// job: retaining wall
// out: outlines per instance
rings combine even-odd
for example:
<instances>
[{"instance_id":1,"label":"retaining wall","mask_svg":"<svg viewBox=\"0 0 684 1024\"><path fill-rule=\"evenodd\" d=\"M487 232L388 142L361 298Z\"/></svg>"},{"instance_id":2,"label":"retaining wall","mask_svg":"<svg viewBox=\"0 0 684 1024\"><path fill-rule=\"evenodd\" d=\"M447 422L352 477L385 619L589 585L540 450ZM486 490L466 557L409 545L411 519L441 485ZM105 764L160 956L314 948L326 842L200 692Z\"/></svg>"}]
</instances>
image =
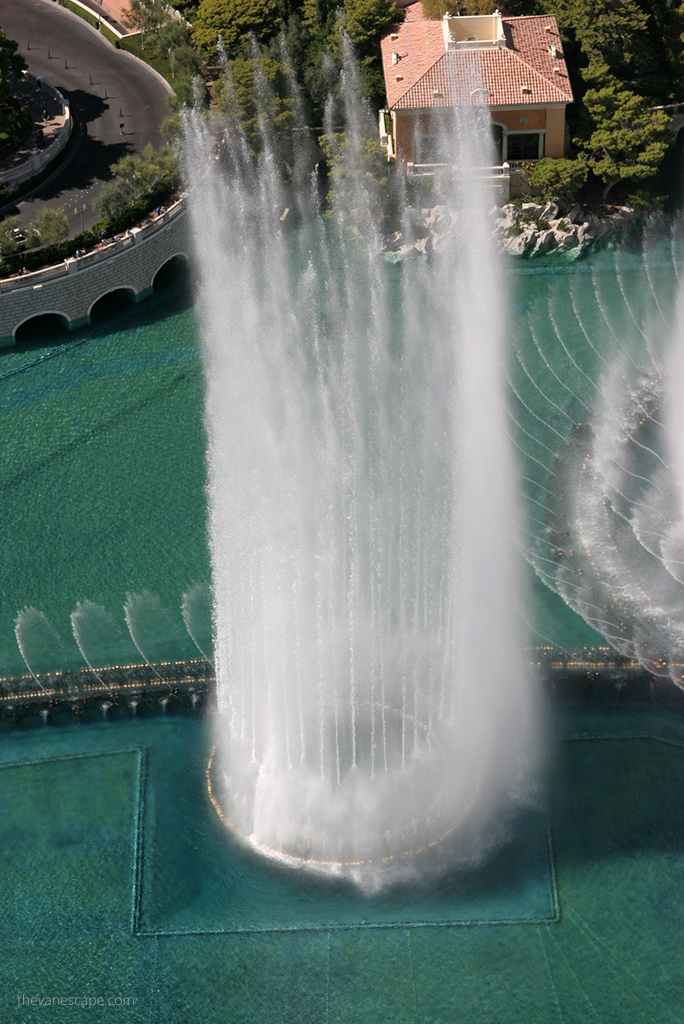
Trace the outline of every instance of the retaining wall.
<instances>
[{"instance_id":1,"label":"retaining wall","mask_svg":"<svg viewBox=\"0 0 684 1024\"><path fill-rule=\"evenodd\" d=\"M41 173L64 149L71 135L73 128L73 118L71 117L69 104L58 90L45 77L38 77L26 71L22 73L39 85L41 89L54 97L61 105L62 111L60 116L65 120L52 142L43 150L33 155L18 165L0 173L0 184L16 187Z\"/></svg>"}]
</instances>

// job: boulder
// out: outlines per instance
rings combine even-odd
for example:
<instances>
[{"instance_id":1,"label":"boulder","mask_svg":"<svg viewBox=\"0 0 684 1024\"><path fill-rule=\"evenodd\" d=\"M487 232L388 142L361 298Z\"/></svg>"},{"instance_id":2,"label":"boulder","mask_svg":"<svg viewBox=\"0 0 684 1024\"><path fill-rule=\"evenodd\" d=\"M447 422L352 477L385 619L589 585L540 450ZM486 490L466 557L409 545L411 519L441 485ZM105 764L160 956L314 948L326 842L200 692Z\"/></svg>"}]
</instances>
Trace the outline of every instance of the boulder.
<instances>
[{"instance_id":1,"label":"boulder","mask_svg":"<svg viewBox=\"0 0 684 1024\"><path fill-rule=\"evenodd\" d=\"M566 249L575 248L578 244L578 230L574 225L570 231L564 232L556 229L554 233L557 245L562 248Z\"/></svg>"},{"instance_id":2,"label":"boulder","mask_svg":"<svg viewBox=\"0 0 684 1024\"><path fill-rule=\"evenodd\" d=\"M392 250L396 251L401 245L403 238L401 231L396 231L384 238L384 243L383 248L392 251Z\"/></svg>"},{"instance_id":3,"label":"boulder","mask_svg":"<svg viewBox=\"0 0 684 1024\"><path fill-rule=\"evenodd\" d=\"M533 250L537 242L538 233L535 229L530 231L525 231L518 235L508 236L504 242L504 248L509 252L515 255L524 255Z\"/></svg>"},{"instance_id":4,"label":"boulder","mask_svg":"<svg viewBox=\"0 0 684 1024\"><path fill-rule=\"evenodd\" d=\"M442 205L438 205L429 210L425 219L429 231L435 234L441 235L448 231L452 225L452 218L446 206Z\"/></svg>"},{"instance_id":5,"label":"boulder","mask_svg":"<svg viewBox=\"0 0 684 1024\"><path fill-rule=\"evenodd\" d=\"M404 214L407 234L414 239L427 237L428 231L428 225L427 220L423 215L421 211L412 207L406 207Z\"/></svg>"},{"instance_id":6,"label":"boulder","mask_svg":"<svg viewBox=\"0 0 684 1024\"><path fill-rule=\"evenodd\" d=\"M501 208L498 219L498 223L504 230L508 230L516 223L517 223L521 215L521 211L513 204L507 204Z\"/></svg>"},{"instance_id":7,"label":"boulder","mask_svg":"<svg viewBox=\"0 0 684 1024\"><path fill-rule=\"evenodd\" d=\"M544 206L540 215L542 219L549 221L557 220L559 216L559 207L557 203L553 202L547 202Z\"/></svg>"},{"instance_id":8,"label":"boulder","mask_svg":"<svg viewBox=\"0 0 684 1024\"><path fill-rule=\"evenodd\" d=\"M556 240L554 229L550 228L538 233L536 242L533 251L532 255L545 253L555 246Z\"/></svg>"},{"instance_id":9,"label":"boulder","mask_svg":"<svg viewBox=\"0 0 684 1024\"><path fill-rule=\"evenodd\" d=\"M585 223L582 223L577 226L577 235L578 245L583 245L592 241L593 241L594 237L588 227Z\"/></svg>"},{"instance_id":10,"label":"boulder","mask_svg":"<svg viewBox=\"0 0 684 1024\"><path fill-rule=\"evenodd\" d=\"M433 235L428 241L427 252L443 253L451 251L454 245L454 235L448 232L443 235Z\"/></svg>"},{"instance_id":11,"label":"boulder","mask_svg":"<svg viewBox=\"0 0 684 1024\"><path fill-rule=\"evenodd\" d=\"M601 237L610 232L609 218L604 220L593 214L590 213L585 215L584 224L586 235L596 239Z\"/></svg>"},{"instance_id":12,"label":"boulder","mask_svg":"<svg viewBox=\"0 0 684 1024\"><path fill-rule=\"evenodd\" d=\"M582 222L584 218L583 210L579 204L576 203L571 206L564 219L565 219L572 224L578 224Z\"/></svg>"},{"instance_id":13,"label":"boulder","mask_svg":"<svg viewBox=\"0 0 684 1024\"><path fill-rule=\"evenodd\" d=\"M529 213L535 218L541 217L545 207L541 204L532 202L523 202L522 207L523 213Z\"/></svg>"},{"instance_id":14,"label":"boulder","mask_svg":"<svg viewBox=\"0 0 684 1024\"><path fill-rule=\"evenodd\" d=\"M517 236L509 236L505 239L503 244L505 250L513 255L523 256L524 255L528 247L526 236L521 234Z\"/></svg>"}]
</instances>

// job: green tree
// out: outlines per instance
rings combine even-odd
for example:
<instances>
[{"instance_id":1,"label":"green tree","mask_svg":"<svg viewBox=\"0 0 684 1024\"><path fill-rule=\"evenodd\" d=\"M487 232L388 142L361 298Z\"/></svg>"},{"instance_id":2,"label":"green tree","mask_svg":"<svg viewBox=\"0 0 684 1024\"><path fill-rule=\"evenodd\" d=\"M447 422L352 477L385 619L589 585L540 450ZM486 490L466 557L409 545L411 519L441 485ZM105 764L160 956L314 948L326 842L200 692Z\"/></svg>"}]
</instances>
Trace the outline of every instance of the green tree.
<instances>
[{"instance_id":1,"label":"green tree","mask_svg":"<svg viewBox=\"0 0 684 1024\"><path fill-rule=\"evenodd\" d=\"M27 247L31 248L48 246L56 244L68 237L69 231L67 214L60 210L46 205L38 211L35 217L26 228Z\"/></svg>"},{"instance_id":2,"label":"green tree","mask_svg":"<svg viewBox=\"0 0 684 1024\"><path fill-rule=\"evenodd\" d=\"M0 254L5 257L17 252L19 247L17 238L13 233L19 226L19 215L13 215L3 219L0 223Z\"/></svg>"},{"instance_id":3,"label":"green tree","mask_svg":"<svg viewBox=\"0 0 684 1024\"><path fill-rule=\"evenodd\" d=\"M455 15L470 15L491 14L498 6L495 0L447 0L423 0L423 10L425 17L431 20L440 20L447 13Z\"/></svg>"},{"instance_id":4,"label":"green tree","mask_svg":"<svg viewBox=\"0 0 684 1024\"><path fill-rule=\"evenodd\" d=\"M669 100L677 100L681 97L684 84L684 1L674 6L664 5L665 11L658 10L660 17L656 19L659 39L662 43L664 51L664 74L660 76L666 88L663 98Z\"/></svg>"},{"instance_id":5,"label":"green tree","mask_svg":"<svg viewBox=\"0 0 684 1024\"><path fill-rule=\"evenodd\" d=\"M162 190L171 189L178 179L179 169L178 158L169 145L156 150L150 142L140 154L128 154L112 165L113 180L104 185L95 201L96 211L113 220L124 213L128 207Z\"/></svg>"},{"instance_id":6,"label":"green tree","mask_svg":"<svg viewBox=\"0 0 684 1024\"><path fill-rule=\"evenodd\" d=\"M4 32L0 31L0 152L8 150L20 140L20 136L32 125L32 119L25 108L20 107L13 95L14 86L17 78L26 67L24 59L17 53L18 43L7 38Z\"/></svg>"},{"instance_id":7,"label":"green tree","mask_svg":"<svg viewBox=\"0 0 684 1024\"><path fill-rule=\"evenodd\" d=\"M527 174L528 181L534 195L538 196L546 201L557 199L563 202L571 200L585 184L588 176L588 167L585 161L577 159L558 159L545 158L530 165Z\"/></svg>"},{"instance_id":8,"label":"green tree","mask_svg":"<svg viewBox=\"0 0 684 1024\"><path fill-rule=\"evenodd\" d=\"M592 170L606 184L603 193L605 199L615 184L624 180L637 183L655 175L672 140L669 118L663 111L651 110L643 98L625 87L612 75L605 64L593 62L583 75L591 85L584 97L584 105L593 125L588 137L576 139L575 143L583 153Z\"/></svg>"},{"instance_id":9,"label":"green tree","mask_svg":"<svg viewBox=\"0 0 684 1024\"><path fill-rule=\"evenodd\" d=\"M367 224L368 214L381 221L388 215L392 191L388 188L389 166L377 136L357 137L348 133L338 132L320 136L318 141L326 156L332 184L332 188L327 197L332 209L344 215L350 215L357 228L362 231Z\"/></svg>"},{"instance_id":10,"label":"green tree","mask_svg":"<svg viewBox=\"0 0 684 1024\"><path fill-rule=\"evenodd\" d=\"M329 39L331 49L338 57L343 51L342 33L351 41L355 57L358 63L361 93L373 108L384 103L385 89L380 48L380 36L391 25L403 20L404 12L398 9L393 0L345 0L341 16L337 18Z\"/></svg>"},{"instance_id":11,"label":"green tree","mask_svg":"<svg viewBox=\"0 0 684 1024\"><path fill-rule=\"evenodd\" d=\"M375 57L379 47L379 39L382 33L389 25L403 20L403 12L399 11L393 0L344 0L344 12L343 25L346 33L354 45L356 52L362 57L371 56Z\"/></svg>"},{"instance_id":12,"label":"green tree","mask_svg":"<svg viewBox=\"0 0 684 1024\"><path fill-rule=\"evenodd\" d=\"M602 60L614 67L621 63L631 64L639 53L650 16L643 11L636 0L558 0L550 6L550 12L555 12L562 32L573 32L587 57Z\"/></svg>"},{"instance_id":13,"label":"green tree","mask_svg":"<svg viewBox=\"0 0 684 1024\"><path fill-rule=\"evenodd\" d=\"M171 18L164 0L130 0L130 7L122 13L123 24L128 28L141 30L141 39L143 50L145 46L145 33L158 33L161 26Z\"/></svg>"},{"instance_id":14,"label":"green tree","mask_svg":"<svg viewBox=\"0 0 684 1024\"><path fill-rule=\"evenodd\" d=\"M252 34L258 41L266 41L280 31L282 20L275 0L201 0L193 30L194 37L199 46L214 52L220 35L227 53L231 54L240 43L247 42Z\"/></svg>"},{"instance_id":15,"label":"green tree","mask_svg":"<svg viewBox=\"0 0 684 1024\"><path fill-rule=\"evenodd\" d=\"M288 158L282 147L289 151L295 118L295 103L291 95L290 70L281 62L266 56L255 58L237 58L229 62L226 73L215 85L214 94L218 109L230 123L238 126L244 133L254 154L258 155L263 149L262 136L263 130L267 127L281 151L281 157Z\"/></svg>"}]
</instances>

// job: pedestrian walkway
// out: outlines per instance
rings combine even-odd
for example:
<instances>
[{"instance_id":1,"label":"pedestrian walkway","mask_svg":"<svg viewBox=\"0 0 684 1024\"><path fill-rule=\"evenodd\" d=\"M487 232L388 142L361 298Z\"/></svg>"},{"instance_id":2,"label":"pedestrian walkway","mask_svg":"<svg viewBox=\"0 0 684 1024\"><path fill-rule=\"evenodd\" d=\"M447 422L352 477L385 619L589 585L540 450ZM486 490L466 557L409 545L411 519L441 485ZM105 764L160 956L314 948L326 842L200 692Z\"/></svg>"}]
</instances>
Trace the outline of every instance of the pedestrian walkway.
<instances>
[{"instance_id":1,"label":"pedestrian walkway","mask_svg":"<svg viewBox=\"0 0 684 1024\"><path fill-rule=\"evenodd\" d=\"M130 8L130 0L104 0L100 3L96 0L79 0L79 5L85 8L102 20L104 24L122 36L134 34L139 30L128 28L122 20Z\"/></svg>"},{"instance_id":2,"label":"pedestrian walkway","mask_svg":"<svg viewBox=\"0 0 684 1024\"><path fill-rule=\"evenodd\" d=\"M24 77L15 91L15 95L21 105L28 107L34 123L32 130L19 147L0 161L0 179L4 172L13 170L49 146L65 123L65 119L63 109L56 97L41 88L34 80Z\"/></svg>"}]
</instances>

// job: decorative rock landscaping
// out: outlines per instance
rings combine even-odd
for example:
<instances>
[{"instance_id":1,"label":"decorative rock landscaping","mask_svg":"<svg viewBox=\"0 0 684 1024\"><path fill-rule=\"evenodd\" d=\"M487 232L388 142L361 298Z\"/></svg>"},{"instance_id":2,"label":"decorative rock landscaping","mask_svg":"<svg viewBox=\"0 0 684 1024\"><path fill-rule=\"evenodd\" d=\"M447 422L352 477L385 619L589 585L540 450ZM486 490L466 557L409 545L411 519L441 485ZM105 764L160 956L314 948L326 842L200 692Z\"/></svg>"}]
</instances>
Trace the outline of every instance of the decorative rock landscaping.
<instances>
[{"instance_id":1,"label":"decorative rock landscaping","mask_svg":"<svg viewBox=\"0 0 684 1024\"><path fill-rule=\"evenodd\" d=\"M643 212L627 206L614 206L602 217L586 211L578 203L562 205L556 202L543 203L529 201L519 205L511 203L491 209L490 216L493 223L492 236L498 240L506 252L518 256L544 255L556 251L582 253L601 238L617 235L644 217ZM383 248L387 259L396 262L408 256L427 255L447 250L453 243L457 215L442 204L430 208L405 210L404 227L386 238Z\"/></svg>"}]
</instances>

